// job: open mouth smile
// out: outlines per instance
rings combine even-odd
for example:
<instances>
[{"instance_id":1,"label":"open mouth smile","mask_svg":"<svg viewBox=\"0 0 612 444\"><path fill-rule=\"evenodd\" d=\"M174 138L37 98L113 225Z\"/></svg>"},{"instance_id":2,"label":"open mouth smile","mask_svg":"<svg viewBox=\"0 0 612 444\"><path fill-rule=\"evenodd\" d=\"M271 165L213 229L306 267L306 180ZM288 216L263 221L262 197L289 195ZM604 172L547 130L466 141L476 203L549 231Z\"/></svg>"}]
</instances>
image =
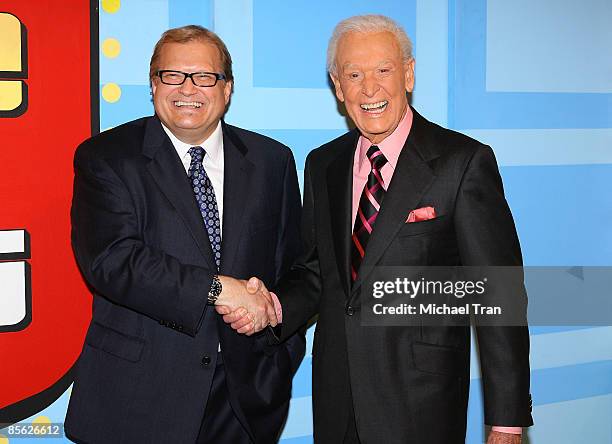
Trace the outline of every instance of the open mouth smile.
<instances>
[{"instance_id":1,"label":"open mouth smile","mask_svg":"<svg viewBox=\"0 0 612 444\"><path fill-rule=\"evenodd\" d=\"M378 102L374 103L365 103L360 105L361 109L369 113L374 114L379 114L383 112L386 108L388 104L388 100Z\"/></svg>"},{"instance_id":2,"label":"open mouth smile","mask_svg":"<svg viewBox=\"0 0 612 444\"><path fill-rule=\"evenodd\" d=\"M200 108L202 105L202 103L193 101L192 102L180 101L174 101L174 105L177 107L181 107Z\"/></svg>"}]
</instances>

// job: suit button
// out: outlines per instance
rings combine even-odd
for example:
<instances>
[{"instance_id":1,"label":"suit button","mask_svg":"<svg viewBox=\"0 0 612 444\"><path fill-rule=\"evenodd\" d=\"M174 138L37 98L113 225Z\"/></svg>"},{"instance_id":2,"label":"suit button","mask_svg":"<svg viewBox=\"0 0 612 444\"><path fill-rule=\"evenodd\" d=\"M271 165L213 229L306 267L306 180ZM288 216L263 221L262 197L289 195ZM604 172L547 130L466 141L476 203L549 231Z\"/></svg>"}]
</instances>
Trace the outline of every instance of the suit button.
<instances>
[{"instance_id":1,"label":"suit button","mask_svg":"<svg viewBox=\"0 0 612 444\"><path fill-rule=\"evenodd\" d=\"M349 304L346 308L346 315L349 316L353 316L354 312L354 308L350 305Z\"/></svg>"},{"instance_id":2,"label":"suit button","mask_svg":"<svg viewBox=\"0 0 612 444\"><path fill-rule=\"evenodd\" d=\"M204 355L201 361L202 365L207 366L211 363L211 357L208 355Z\"/></svg>"},{"instance_id":3,"label":"suit button","mask_svg":"<svg viewBox=\"0 0 612 444\"><path fill-rule=\"evenodd\" d=\"M177 328L178 331L181 332L183 331L184 327L182 325L178 325Z\"/></svg>"}]
</instances>

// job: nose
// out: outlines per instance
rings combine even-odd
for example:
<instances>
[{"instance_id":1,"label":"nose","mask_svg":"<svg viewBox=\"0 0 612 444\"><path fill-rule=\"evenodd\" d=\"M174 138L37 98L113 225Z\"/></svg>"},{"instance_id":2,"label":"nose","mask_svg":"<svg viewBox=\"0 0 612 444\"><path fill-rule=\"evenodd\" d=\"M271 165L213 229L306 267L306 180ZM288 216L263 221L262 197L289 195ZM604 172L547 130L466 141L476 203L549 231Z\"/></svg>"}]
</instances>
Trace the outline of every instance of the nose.
<instances>
[{"instance_id":1,"label":"nose","mask_svg":"<svg viewBox=\"0 0 612 444\"><path fill-rule=\"evenodd\" d=\"M179 90L183 95L191 95L196 94L198 90L193 81L191 78L186 78L182 85L180 85Z\"/></svg>"},{"instance_id":2,"label":"nose","mask_svg":"<svg viewBox=\"0 0 612 444\"><path fill-rule=\"evenodd\" d=\"M365 96L369 97L373 97L378 91L380 87L375 76L371 73L366 73L363 80L362 85L362 92Z\"/></svg>"}]
</instances>

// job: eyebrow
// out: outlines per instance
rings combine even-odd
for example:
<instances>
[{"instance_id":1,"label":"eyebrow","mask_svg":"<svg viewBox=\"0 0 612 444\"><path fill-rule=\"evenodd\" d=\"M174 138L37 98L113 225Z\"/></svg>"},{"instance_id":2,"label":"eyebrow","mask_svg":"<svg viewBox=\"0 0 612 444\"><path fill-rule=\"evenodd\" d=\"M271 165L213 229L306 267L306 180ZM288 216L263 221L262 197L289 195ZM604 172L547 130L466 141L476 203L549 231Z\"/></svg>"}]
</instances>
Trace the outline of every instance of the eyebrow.
<instances>
[{"instance_id":1,"label":"eyebrow","mask_svg":"<svg viewBox=\"0 0 612 444\"><path fill-rule=\"evenodd\" d=\"M361 69L361 65L348 63L341 67L343 70L348 69ZM375 68L385 65L394 65L394 62L391 60L384 60L375 65Z\"/></svg>"}]
</instances>

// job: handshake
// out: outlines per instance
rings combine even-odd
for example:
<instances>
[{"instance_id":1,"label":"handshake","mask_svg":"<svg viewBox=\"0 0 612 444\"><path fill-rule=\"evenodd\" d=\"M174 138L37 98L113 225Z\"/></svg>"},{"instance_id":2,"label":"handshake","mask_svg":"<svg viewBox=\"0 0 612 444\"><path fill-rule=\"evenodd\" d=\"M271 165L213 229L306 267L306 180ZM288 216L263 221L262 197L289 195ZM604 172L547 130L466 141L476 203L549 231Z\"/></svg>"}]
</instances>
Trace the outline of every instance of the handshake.
<instances>
[{"instance_id":1,"label":"handshake","mask_svg":"<svg viewBox=\"0 0 612 444\"><path fill-rule=\"evenodd\" d=\"M224 276L218 276L222 286L222 291L215 303L215 310L223 316L224 321L239 333L249 336L262 330L269 325L274 327L279 323L272 295L258 278L253 277L246 281Z\"/></svg>"}]
</instances>

